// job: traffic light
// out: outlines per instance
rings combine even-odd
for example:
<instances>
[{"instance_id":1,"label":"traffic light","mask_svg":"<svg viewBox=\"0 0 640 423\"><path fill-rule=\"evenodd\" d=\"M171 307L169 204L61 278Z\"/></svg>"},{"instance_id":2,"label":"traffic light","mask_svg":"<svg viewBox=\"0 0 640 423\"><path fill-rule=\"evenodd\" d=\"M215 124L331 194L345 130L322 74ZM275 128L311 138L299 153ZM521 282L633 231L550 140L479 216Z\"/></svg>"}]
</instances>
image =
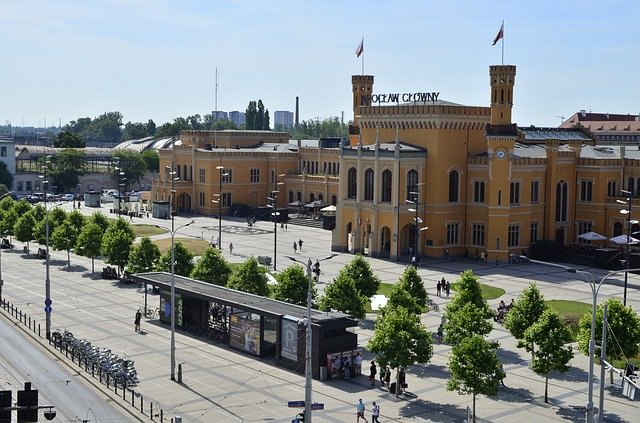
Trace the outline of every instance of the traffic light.
<instances>
[{"instance_id":1,"label":"traffic light","mask_svg":"<svg viewBox=\"0 0 640 423\"><path fill-rule=\"evenodd\" d=\"M0 423L11 423L11 417L12 417L10 409L12 405L12 393L11 389L6 391L0 391ZM5 408L10 408L6 411Z\"/></svg>"},{"instance_id":2,"label":"traffic light","mask_svg":"<svg viewBox=\"0 0 640 423\"><path fill-rule=\"evenodd\" d=\"M23 409L19 409L17 413L18 423L23 423L38 422L38 390L31 390L31 382L25 382L25 389L17 392L17 407L26 407Z\"/></svg>"}]
</instances>

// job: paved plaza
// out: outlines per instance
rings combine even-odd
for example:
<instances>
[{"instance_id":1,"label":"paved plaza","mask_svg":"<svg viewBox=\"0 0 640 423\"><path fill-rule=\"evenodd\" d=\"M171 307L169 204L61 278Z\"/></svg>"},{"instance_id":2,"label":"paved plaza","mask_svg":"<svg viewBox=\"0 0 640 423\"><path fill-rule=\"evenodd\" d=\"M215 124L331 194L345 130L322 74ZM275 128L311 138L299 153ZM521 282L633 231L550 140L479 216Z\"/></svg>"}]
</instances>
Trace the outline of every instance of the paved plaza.
<instances>
[{"instance_id":1,"label":"paved plaza","mask_svg":"<svg viewBox=\"0 0 640 423\"><path fill-rule=\"evenodd\" d=\"M71 268L66 267L66 252L51 251L51 297L53 301L53 329L67 329L99 346L122 352L135 361L140 380L137 390L148 400L152 400L165 411L165 421L176 415L182 416L184 422L290 422L299 410L287 408L287 401L304 400L304 375L276 367L268 360L260 360L214 343L205 342L179 331L176 337L177 363L184 363L183 384L170 381L170 330L156 320L143 320L141 334L134 332L133 317L144 300L143 288L100 279L91 273L91 259L71 255ZM372 400L381 405L381 422L423 421L436 422L463 422L473 398L445 390L448 375L447 364L450 346L435 343L432 362L407 369L408 395L397 398L378 386L371 388L364 375L349 381L313 381L314 401L325 404L325 410L314 412L315 422L355 422L355 402L362 397L369 411ZM570 373L553 375L549 381L550 404L544 404L544 379L528 369L528 353L516 348L514 338L497 323L489 338L500 342L499 354L507 374L505 385L496 398L476 397L478 421L513 422L582 421L587 395L588 358L576 352ZM591 303L591 289L580 277L557 268L530 264L482 263L453 258L451 261L423 258L420 273L431 298L441 305L440 311L423 314L422 320L430 331L435 332L448 299L436 297L436 282L442 278L454 282L463 270L471 268L483 283L506 289L506 295L490 302L494 308L502 298L507 302L514 298L532 281L537 282L546 299L568 299ZM15 242L15 250L2 252L3 297L44 325L44 261L22 253L22 244ZM222 250L229 262L240 262L251 256L273 256L273 223L261 222L250 228L241 220L223 219ZM277 267L279 271L292 264L284 255L295 255L300 259L320 259L330 254L330 231L288 224L287 231L278 230ZM616 385L606 385L605 421L637 421L638 403L623 397L619 388L620 378L614 377ZM218 220L196 216L194 225L181 229L176 237L217 238ZM370 258L371 266L384 282L397 282L404 269L404 264ZM341 254L322 263L319 291L337 275L339 270L354 257L349 254ZM612 296L622 297L622 274L610 279L601 289L599 303ZM365 347L373 332L375 315L369 315L357 328L359 345ZM640 278L630 273L628 303L638 312ZM134 222L170 227L170 221L137 217ZM294 252L292 246L299 238L304 241L302 251ZM178 216L175 222L176 227L188 222L192 217ZM583 269L592 271L598 280L607 273L599 269ZM367 369L373 356L367 353L362 367ZM158 296L150 296L151 305L157 306ZM96 261L97 274L103 268L102 262ZM228 243L234 244L233 254L229 254ZM31 253L37 251L37 245L31 243ZM141 415L129 406L133 417ZM96 210L82 207L87 214ZM152 238L171 237L166 233ZM596 386L594 403L598 403Z\"/></svg>"}]
</instances>

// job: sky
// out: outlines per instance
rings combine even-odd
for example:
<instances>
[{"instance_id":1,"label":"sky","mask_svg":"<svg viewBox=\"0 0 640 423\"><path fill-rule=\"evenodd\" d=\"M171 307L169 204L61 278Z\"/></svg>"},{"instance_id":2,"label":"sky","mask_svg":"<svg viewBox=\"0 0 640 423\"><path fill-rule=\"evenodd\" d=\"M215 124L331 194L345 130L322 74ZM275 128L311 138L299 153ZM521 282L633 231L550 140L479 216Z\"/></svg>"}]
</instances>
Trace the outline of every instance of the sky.
<instances>
[{"instance_id":1,"label":"sky","mask_svg":"<svg viewBox=\"0 0 640 423\"><path fill-rule=\"evenodd\" d=\"M640 108L640 24L640 3L636 0L613 1L480 1L308 0L304 1L220 0L0 0L0 125L9 122L14 126L59 126L81 117L95 118L106 111L121 111L124 122L145 122L151 118L158 126L177 117L210 113L215 109L215 73L218 68L218 111L245 110L249 101L261 99L273 118L275 110L295 111L295 97L300 97L300 120L339 116L344 112L345 121L352 120L351 75L362 73L362 62L354 52L364 36L364 73L375 76L374 93L439 92L440 99L473 106L489 106L489 65L501 64L501 43L491 45L504 19L504 64L517 65L513 120L521 126L555 126L579 110L607 113L639 114Z\"/></svg>"}]
</instances>

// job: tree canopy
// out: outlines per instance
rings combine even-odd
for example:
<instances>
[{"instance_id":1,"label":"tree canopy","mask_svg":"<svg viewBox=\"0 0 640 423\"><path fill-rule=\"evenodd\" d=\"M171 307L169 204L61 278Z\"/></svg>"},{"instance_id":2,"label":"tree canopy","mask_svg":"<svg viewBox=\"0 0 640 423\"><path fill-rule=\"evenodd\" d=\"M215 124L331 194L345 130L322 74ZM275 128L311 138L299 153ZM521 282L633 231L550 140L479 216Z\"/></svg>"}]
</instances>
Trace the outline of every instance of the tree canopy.
<instances>
[{"instance_id":1,"label":"tree canopy","mask_svg":"<svg viewBox=\"0 0 640 423\"><path fill-rule=\"evenodd\" d=\"M387 306L394 306L392 307L403 306L415 314L421 314L427 304L428 296L421 278L414 266L407 266L398 283L394 285L388 299Z\"/></svg>"},{"instance_id":2,"label":"tree canopy","mask_svg":"<svg viewBox=\"0 0 640 423\"><path fill-rule=\"evenodd\" d=\"M82 136L76 133L69 131L61 131L55 138L53 143L53 147L58 148L85 148L86 144Z\"/></svg>"},{"instance_id":3,"label":"tree canopy","mask_svg":"<svg viewBox=\"0 0 640 423\"><path fill-rule=\"evenodd\" d=\"M76 241L76 253L81 256L92 258L92 273L95 273L94 265L95 257L101 254L102 240L104 232L100 226L91 219L87 222L80 232Z\"/></svg>"},{"instance_id":4,"label":"tree canopy","mask_svg":"<svg viewBox=\"0 0 640 423\"><path fill-rule=\"evenodd\" d=\"M360 294L357 289L353 278L347 277L337 277L334 282L325 288L324 293L320 298L318 302L318 309L328 311L334 309L353 316L359 319L365 318L366 313L365 306L367 299Z\"/></svg>"},{"instance_id":5,"label":"tree canopy","mask_svg":"<svg viewBox=\"0 0 640 423\"><path fill-rule=\"evenodd\" d=\"M174 274L189 277L194 267L193 260L194 256L179 240L174 242ZM171 271L171 248L169 248L160 258L158 262L158 268L160 271L169 272Z\"/></svg>"},{"instance_id":6,"label":"tree canopy","mask_svg":"<svg viewBox=\"0 0 640 423\"><path fill-rule=\"evenodd\" d=\"M348 125L341 122L340 118L336 117L332 117L321 120L317 118L314 120L308 120L300 122L297 128L293 128L291 135L292 139L316 139L324 137L338 137L345 138L348 134ZM275 130L285 129L276 124Z\"/></svg>"},{"instance_id":7,"label":"tree canopy","mask_svg":"<svg viewBox=\"0 0 640 423\"><path fill-rule=\"evenodd\" d=\"M446 322L444 326L445 336L443 341L455 346L467 338L475 334L482 336L489 334L493 328L491 321L487 320L486 315L483 310L479 308L473 303L466 303L461 308L457 308L456 313L445 313L446 317Z\"/></svg>"},{"instance_id":8,"label":"tree canopy","mask_svg":"<svg viewBox=\"0 0 640 423\"><path fill-rule=\"evenodd\" d=\"M276 276L277 282L274 288L274 298L278 300L287 302L303 306L307 304L307 298L309 279L304 268L298 264L295 264L282 271ZM312 286L312 302L318 294L314 283Z\"/></svg>"},{"instance_id":9,"label":"tree canopy","mask_svg":"<svg viewBox=\"0 0 640 423\"><path fill-rule=\"evenodd\" d=\"M218 249L208 247L196 264L191 274L192 278L205 282L220 286L226 286L231 274L231 269L228 263Z\"/></svg>"},{"instance_id":10,"label":"tree canopy","mask_svg":"<svg viewBox=\"0 0 640 423\"><path fill-rule=\"evenodd\" d=\"M358 254L347 264L339 271L339 273L334 282L340 279L348 278L353 280L355 286L360 295L368 299L375 295L380 288L381 280L372 270L369 264L362 255Z\"/></svg>"},{"instance_id":11,"label":"tree canopy","mask_svg":"<svg viewBox=\"0 0 640 423\"><path fill-rule=\"evenodd\" d=\"M262 296L268 296L269 292L268 281L267 277L261 269L255 257L251 256L243 263L239 267L236 273L232 275L227 285L228 288L246 292Z\"/></svg>"},{"instance_id":12,"label":"tree canopy","mask_svg":"<svg viewBox=\"0 0 640 423\"><path fill-rule=\"evenodd\" d=\"M106 263L116 265L120 274L124 270L124 266L127 264L132 244L135 238L133 231L124 219L118 218L111 222L103 236L101 251Z\"/></svg>"},{"instance_id":13,"label":"tree canopy","mask_svg":"<svg viewBox=\"0 0 640 423\"><path fill-rule=\"evenodd\" d=\"M463 307L469 303L475 305L486 318L490 318L492 316L492 312L487 303L483 298L479 282L478 281L472 270L466 270L461 273L460 279L457 282L455 293L453 298L447 305L445 309L445 318L449 321L458 309Z\"/></svg>"},{"instance_id":14,"label":"tree canopy","mask_svg":"<svg viewBox=\"0 0 640 423\"><path fill-rule=\"evenodd\" d=\"M74 190L78 184L81 176L86 173L87 162L83 150L79 149L66 148L52 159L52 166L49 173L53 178L59 189L66 192Z\"/></svg>"},{"instance_id":15,"label":"tree canopy","mask_svg":"<svg viewBox=\"0 0 640 423\"><path fill-rule=\"evenodd\" d=\"M519 340L518 347L522 349L522 340L527 329L532 325L540 318L547 307L544 301L544 297L537 287L535 283L530 283L528 287L523 291L510 309L506 316L505 323L505 327L515 338Z\"/></svg>"},{"instance_id":16,"label":"tree canopy","mask_svg":"<svg viewBox=\"0 0 640 423\"><path fill-rule=\"evenodd\" d=\"M70 266L70 250L75 247L78 235L78 231L68 219L61 224L57 226L51 235L50 240L52 245L55 250L66 251L68 258L68 266Z\"/></svg>"},{"instance_id":17,"label":"tree canopy","mask_svg":"<svg viewBox=\"0 0 640 423\"><path fill-rule=\"evenodd\" d=\"M141 238L140 242L136 245L133 246L130 252L127 266L129 272L134 273L150 272L155 270L158 261L161 255L160 251L157 245L152 242L148 236L146 236Z\"/></svg>"},{"instance_id":18,"label":"tree canopy","mask_svg":"<svg viewBox=\"0 0 640 423\"><path fill-rule=\"evenodd\" d=\"M9 189L13 186L13 176L8 170L6 162L2 161L0 161L0 184L5 186L8 190Z\"/></svg>"},{"instance_id":19,"label":"tree canopy","mask_svg":"<svg viewBox=\"0 0 640 423\"><path fill-rule=\"evenodd\" d=\"M119 169L114 169L113 178L119 186L122 179L126 185L124 191L128 191L127 187L131 185L139 182L142 177L147 173L147 165L140 153L134 151L122 149L119 149L114 151L114 159L117 164Z\"/></svg>"},{"instance_id":20,"label":"tree canopy","mask_svg":"<svg viewBox=\"0 0 640 423\"><path fill-rule=\"evenodd\" d=\"M246 110L245 115L245 128L248 130L270 130L270 125L269 112L264 107L262 100L258 100L258 102L250 101Z\"/></svg>"}]
</instances>

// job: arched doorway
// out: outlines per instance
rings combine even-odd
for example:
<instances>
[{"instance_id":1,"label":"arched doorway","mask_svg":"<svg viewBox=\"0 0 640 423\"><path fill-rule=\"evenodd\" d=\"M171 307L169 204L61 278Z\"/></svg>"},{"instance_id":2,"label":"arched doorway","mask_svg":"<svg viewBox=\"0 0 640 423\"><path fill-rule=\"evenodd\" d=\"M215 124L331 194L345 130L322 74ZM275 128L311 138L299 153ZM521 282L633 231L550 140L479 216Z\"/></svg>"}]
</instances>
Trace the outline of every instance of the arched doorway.
<instances>
[{"instance_id":1,"label":"arched doorway","mask_svg":"<svg viewBox=\"0 0 640 423\"><path fill-rule=\"evenodd\" d=\"M415 224L407 224L401 229L400 234L399 245L400 251L397 253L401 256L412 256L414 251L415 243Z\"/></svg>"},{"instance_id":2,"label":"arched doorway","mask_svg":"<svg viewBox=\"0 0 640 423\"><path fill-rule=\"evenodd\" d=\"M380 238L379 236L380 244L380 258L389 258L390 256L391 231L389 227L384 226L380 228Z\"/></svg>"},{"instance_id":3,"label":"arched doorway","mask_svg":"<svg viewBox=\"0 0 640 423\"><path fill-rule=\"evenodd\" d=\"M345 233L347 240L347 251L349 252L353 252L353 226L352 222L350 222L346 225L345 229L346 233Z\"/></svg>"},{"instance_id":4,"label":"arched doorway","mask_svg":"<svg viewBox=\"0 0 640 423\"><path fill-rule=\"evenodd\" d=\"M177 208L178 212L190 212L191 210L191 197L189 194L185 193L180 193L177 199Z\"/></svg>"},{"instance_id":5,"label":"arched doorway","mask_svg":"<svg viewBox=\"0 0 640 423\"><path fill-rule=\"evenodd\" d=\"M363 255L365 255L370 256L371 254L371 241L370 243L372 237L371 226L369 223L365 223L367 224L362 225L362 251Z\"/></svg>"}]
</instances>

